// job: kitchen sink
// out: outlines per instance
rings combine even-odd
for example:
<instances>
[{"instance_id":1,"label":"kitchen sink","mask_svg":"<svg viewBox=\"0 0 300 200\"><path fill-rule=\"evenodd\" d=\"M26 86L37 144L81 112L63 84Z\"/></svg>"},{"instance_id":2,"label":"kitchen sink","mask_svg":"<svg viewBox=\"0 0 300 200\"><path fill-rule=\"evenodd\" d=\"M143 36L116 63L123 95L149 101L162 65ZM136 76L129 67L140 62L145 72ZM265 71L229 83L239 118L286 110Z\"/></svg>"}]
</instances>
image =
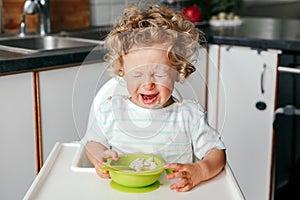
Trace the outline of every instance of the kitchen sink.
<instances>
[{"instance_id":1,"label":"kitchen sink","mask_svg":"<svg viewBox=\"0 0 300 200\"><path fill-rule=\"evenodd\" d=\"M66 34L66 36L75 38L79 38L92 40L103 41L108 34L110 30L107 29L103 30L95 29L97 30L91 30L79 32L69 33Z\"/></svg>"},{"instance_id":2,"label":"kitchen sink","mask_svg":"<svg viewBox=\"0 0 300 200\"><path fill-rule=\"evenodd\" d=\"M33 36L31 37L18 37L1 39L0 42L0 49L17 52L24 53L31 53L51 51L58 50L74 49L90 47L94 47L102 43L100 42L102 41L82 40L78 38L63 37L57 36Z\"/></svg>"}]
</instances>

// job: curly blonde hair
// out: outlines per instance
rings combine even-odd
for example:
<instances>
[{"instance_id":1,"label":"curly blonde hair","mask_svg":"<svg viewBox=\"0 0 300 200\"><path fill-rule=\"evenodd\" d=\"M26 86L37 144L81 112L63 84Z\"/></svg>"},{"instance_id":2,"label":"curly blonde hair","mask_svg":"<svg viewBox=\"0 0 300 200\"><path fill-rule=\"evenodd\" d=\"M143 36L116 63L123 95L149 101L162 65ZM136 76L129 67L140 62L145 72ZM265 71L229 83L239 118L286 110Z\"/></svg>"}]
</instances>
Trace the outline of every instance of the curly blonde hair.
<instances>
[{"instance_id":1,"label":"curly blonde hair","mask_svg":"<svg viewBox=\"0 0 300 200\"><path fill-rule=\"evenodd\" d=\"M205 41L204 35L200 30L196 28L194 24L188 20L180 13L176 13L167 6L153 5L146 9L138 8L140 7L132 5L124 10L123 16L113 28L105 40L105 47L108 51L103 59L112 64L108 70L111 74L118 75L122 74L123 60L123 55L126 55L132 47L152 47L155 45L163 46L167 52L168 58L173 68L179 72L179 81L183 81L185 79L196 70L195 66L192 64L193 60L193 56L197 53L200 46L198 42Z\"/></svg>"}]
</instances>

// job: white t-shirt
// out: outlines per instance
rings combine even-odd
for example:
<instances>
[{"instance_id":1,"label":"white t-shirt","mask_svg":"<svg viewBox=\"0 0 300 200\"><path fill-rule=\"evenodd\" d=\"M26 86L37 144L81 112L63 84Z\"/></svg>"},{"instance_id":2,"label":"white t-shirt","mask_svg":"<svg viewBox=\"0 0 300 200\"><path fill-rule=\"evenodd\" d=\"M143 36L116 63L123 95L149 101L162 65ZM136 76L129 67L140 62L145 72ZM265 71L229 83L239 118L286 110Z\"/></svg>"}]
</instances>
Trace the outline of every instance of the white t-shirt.
<instances>
[{"instance_id":1,"label":"white t-shirt","mask_svg":"<svg viewBox=\"0 0 300 200\"><path fill-rule=\"evenodd\" d=\"M95 119L91 119L85 136L82 142L95 141L104 145L108 148L112 148L120 154L127 153L148 153L159 154L165 159L167 163L188 163L193 162L194 158L201 159L206 155L208 151L214 148L219 149L225 149L225 146L221 140L219 133L207 124L206 113L201 105L194 101L190 100L184 100L181 102L176 102L164 108L158 109L148 109L139 107L130 101L127 97L119 96L115 96L108 99L99 105L98 111L95 115Z\"/></svg>"}]
</instances>

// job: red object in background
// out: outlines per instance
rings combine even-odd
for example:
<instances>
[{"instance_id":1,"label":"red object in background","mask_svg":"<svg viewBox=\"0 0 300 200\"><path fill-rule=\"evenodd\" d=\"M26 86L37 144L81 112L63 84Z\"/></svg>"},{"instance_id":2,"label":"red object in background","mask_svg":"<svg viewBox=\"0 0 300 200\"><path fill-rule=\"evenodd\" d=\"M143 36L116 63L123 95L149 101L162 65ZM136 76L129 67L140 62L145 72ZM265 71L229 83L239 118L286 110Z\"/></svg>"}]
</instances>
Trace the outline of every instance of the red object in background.
<instances>
[{"instance_id":1,"label":"red object in background","mask_svg":"<svg viewBox=\"0 0 300 200\"><path fill-rule=\"evenodd\" d=\"M195 4L192 6L186 7L183 11L184 16L190 20L190 21L195 22L199 22L202 18L202 12L200 8Z\"/></svg>"}]
</instances>

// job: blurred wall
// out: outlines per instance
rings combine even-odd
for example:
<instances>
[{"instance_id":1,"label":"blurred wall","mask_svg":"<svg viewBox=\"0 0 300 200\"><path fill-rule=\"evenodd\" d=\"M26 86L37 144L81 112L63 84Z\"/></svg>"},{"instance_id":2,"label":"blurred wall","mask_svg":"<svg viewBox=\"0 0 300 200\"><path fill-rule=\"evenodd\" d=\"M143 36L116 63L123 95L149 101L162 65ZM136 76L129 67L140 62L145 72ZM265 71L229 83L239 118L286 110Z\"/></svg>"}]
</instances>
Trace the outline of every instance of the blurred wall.
<instances>
[{"instance_id":1,"label":"blurred wall","mask_svg":"<svg viewBox=\"0 0 300 200\"><path fill-rule=\"evenodd\" d=\"M81 28L85 27L89 27L90 23L89 0L50 0L50 8L51 28L53 31L58 30L64 30ZM25 0L2 0L2 23L3 32L8 33L18 33L20 29L20 24L22 16L23 11L23 7ZM38 32L38 24L39 22L38 17L38 13L33 15L26 15L26 27L28 32Z\"/></svg>"},{"instance_id":2,"label":"blurred wall","mask_svg":"<svg viewBox=\"0 0 300 200\"><path fill-rule=\"evenodd\" d=\"M283 0L266 0L258 1L248 0L244 0L244 5L242 9L240 11L240 15L243 16L265 17L284 18L296 19L300 19L300 0L295 1Z\"/></svg>"},{"instance_id":3,"label":"blurred wall","mask_svg":"<svg viewBox=\"0 0 300 200\"><path fill-rule=\"evenodd\" d=\"M160 2L160 0L50 0L51 23L51 27L53 31L76 29L89 27L90 25L95 26L108 25L114 23L116 19L120 16L124 7L129 3L145 4L148 2ZM289 18L300 19L300 0L244 0L244 6L240 11L240 16L270 17L281 18ZM25 0L2 0L3 7L2 8L2 32L15 33L19 32L22 13ZM26 24L29 32L37 32L38 22L38 17L36 13L35 15L26 15ZM179 0L183 2L188 0Z\"/></svg>"}]
</instances>

